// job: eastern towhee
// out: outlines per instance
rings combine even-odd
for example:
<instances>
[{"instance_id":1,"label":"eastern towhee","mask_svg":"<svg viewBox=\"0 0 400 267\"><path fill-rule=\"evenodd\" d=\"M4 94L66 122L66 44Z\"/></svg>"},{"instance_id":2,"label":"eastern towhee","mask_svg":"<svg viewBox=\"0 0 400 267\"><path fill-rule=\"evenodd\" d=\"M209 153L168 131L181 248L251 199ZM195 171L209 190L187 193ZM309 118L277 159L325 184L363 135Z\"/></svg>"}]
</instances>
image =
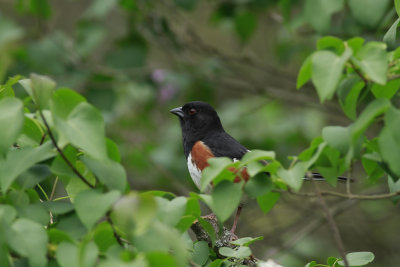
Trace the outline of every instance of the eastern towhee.
<instances>
[{"instance_id":1,"label":"eastern towhee","mask_svg":"<svg viewBox=\"0 0 400 267\"><path fill-rule=\"evenodd\" d=\"M225 131L221 123L219 116L212 106L207 103L199 101L196 101L187 103L181 107L175 108L169 111L178 116L180 121L180 125L182 130L184 153L187 160L188 169L192 179L198 188L200 188L200 181L202 172L209 164L208 159L214 157L227 157L233 160L240 160L249 150L227 133ZM236 183L241 179L248 180L249 176L245 169L235 178ZM312 173L312 179L319 180L323 180L323 177L318 173ZM345 177L337 177L341 180L345 180ZM234 225L236 228L236 219Z\"/></svg>"}]
</instances>

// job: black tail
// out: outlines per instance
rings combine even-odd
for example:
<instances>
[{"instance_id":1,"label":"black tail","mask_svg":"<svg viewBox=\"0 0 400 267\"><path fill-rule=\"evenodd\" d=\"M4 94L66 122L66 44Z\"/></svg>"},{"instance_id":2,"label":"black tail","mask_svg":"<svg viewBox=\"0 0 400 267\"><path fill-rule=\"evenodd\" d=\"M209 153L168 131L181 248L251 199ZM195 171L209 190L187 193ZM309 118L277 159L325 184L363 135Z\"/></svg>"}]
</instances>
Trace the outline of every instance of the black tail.
<instances>
[{"instance_id":1,"label":"black tail","mask_svg":"<svg viewBox=\"0 0 400 267\"><path fill-rule=\"evenodd\" d=\"M310 173L312 174L312 178L311 178L307 176L306 176L302 179L307 180L324 181L325 181L324 177L319 173ZM354 182L354 180L344 176L339 176L338 179L338 181L343 182L347 182L345 181L350 180L350 182Z\"/></svg>"}]
</instances>

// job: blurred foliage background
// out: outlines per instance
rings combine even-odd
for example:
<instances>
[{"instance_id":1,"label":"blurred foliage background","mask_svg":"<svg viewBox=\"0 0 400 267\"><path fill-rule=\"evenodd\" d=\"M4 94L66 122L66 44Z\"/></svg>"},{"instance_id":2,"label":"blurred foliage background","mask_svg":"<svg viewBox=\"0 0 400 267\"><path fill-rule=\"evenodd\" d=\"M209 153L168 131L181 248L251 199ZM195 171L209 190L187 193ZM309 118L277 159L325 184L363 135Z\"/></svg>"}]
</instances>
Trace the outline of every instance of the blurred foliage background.
<instances>
[{"instance_id":1,"label":"blurred foliage background","mask_svg":"<svg viewBox=\"0 0 400 267\"><path fill-rule=\"evenodd\" d=\"M331 124L346 125L350 122L334 101L321 105L311 85L296 92L296 77L300 64L315 47L316 39L326 35L333 35L343 39L360 36L368 40L380 40L395 19L395 10L391 0L186 0L95 0L91 1L63 0L0 0L0 84L15 74L28 75L32 72L49 75L61 86L75 89L101 110L106 119L108 135L118 143L122 156L122 161L127 170L132 190L165 190L184 195L197 190L190 178L183 153L179 123L168 111L172 108L193 100L208 101L218 110L226 130L247 147L276 151L279 159L289 163L288 157L302 151L314 137L318 136L322 127ZM269 214L264 215L252 202L243 211L238 230L238 236L265 236L253 249L258 257L264 259L273 258L286 266L301 266L309 260L323 261L329 256L338 254L322 212L315 200L285 195ZM387 200L363 201L329 198L329 204L337 220L347 251L372 251L377 256L372 266L397 266L400 259L398 228L400 222L399 207ZM355 166L352 175L357 181L351 186L369 192L362 168ZM382 192L386 190L386 179L380 179ZM344 185L338 185L338 190L344 190Z\"/></svg>"}]
</instances>

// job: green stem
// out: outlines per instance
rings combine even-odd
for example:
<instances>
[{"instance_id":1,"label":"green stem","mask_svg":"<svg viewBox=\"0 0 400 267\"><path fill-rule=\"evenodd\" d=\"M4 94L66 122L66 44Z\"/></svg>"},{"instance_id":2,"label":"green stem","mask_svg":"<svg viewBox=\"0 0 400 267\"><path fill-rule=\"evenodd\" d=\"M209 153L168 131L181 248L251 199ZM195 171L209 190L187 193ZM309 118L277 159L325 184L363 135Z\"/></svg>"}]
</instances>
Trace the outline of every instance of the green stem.
<instances>
[{"instance_id":1,"label":"green stem","mask_svg":"<svg viewBox=\"0 0 400 267\"><path fill-rule=\"evenodd\" d=\"M37 184L38 188L40 189L42 193L45 197L48 202L49 200L49 198L47 194L43 188L42 188L40 184Z\"/></svg>"},{"instance_id":2,"label":"green stem","mask_svg":"<svg viewBox=\"0 0 400 267\"><path fill-rule=\"evenodd\" d=\"M65 199L69 199L72 197L70 196L63 196L65 197L60 197L53 200L53 201L57 201Z\"/></svg>"}]
</instances>

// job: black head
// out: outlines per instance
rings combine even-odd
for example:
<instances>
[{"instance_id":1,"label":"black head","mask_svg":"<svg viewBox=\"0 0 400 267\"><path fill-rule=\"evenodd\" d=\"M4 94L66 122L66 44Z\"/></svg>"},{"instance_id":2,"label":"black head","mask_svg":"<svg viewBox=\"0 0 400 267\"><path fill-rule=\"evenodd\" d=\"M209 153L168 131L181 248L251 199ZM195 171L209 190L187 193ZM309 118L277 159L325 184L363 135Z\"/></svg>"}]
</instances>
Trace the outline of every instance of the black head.
<instances>
[{"instance_id":1,"label":"black head","mask_svg":"<svg viewBox=\"0 0 400 267\"><path fill-rule=\"evenodd\" d=\"M184 106L172 109L170 112L179 117L183 136L184 146L193 145L197 141L204 139L208 135L218 132L224 132L221 122L217 113L212 106L207 103L199 101L195 101L184 104Z\"/></svg>"}]
</instances>

